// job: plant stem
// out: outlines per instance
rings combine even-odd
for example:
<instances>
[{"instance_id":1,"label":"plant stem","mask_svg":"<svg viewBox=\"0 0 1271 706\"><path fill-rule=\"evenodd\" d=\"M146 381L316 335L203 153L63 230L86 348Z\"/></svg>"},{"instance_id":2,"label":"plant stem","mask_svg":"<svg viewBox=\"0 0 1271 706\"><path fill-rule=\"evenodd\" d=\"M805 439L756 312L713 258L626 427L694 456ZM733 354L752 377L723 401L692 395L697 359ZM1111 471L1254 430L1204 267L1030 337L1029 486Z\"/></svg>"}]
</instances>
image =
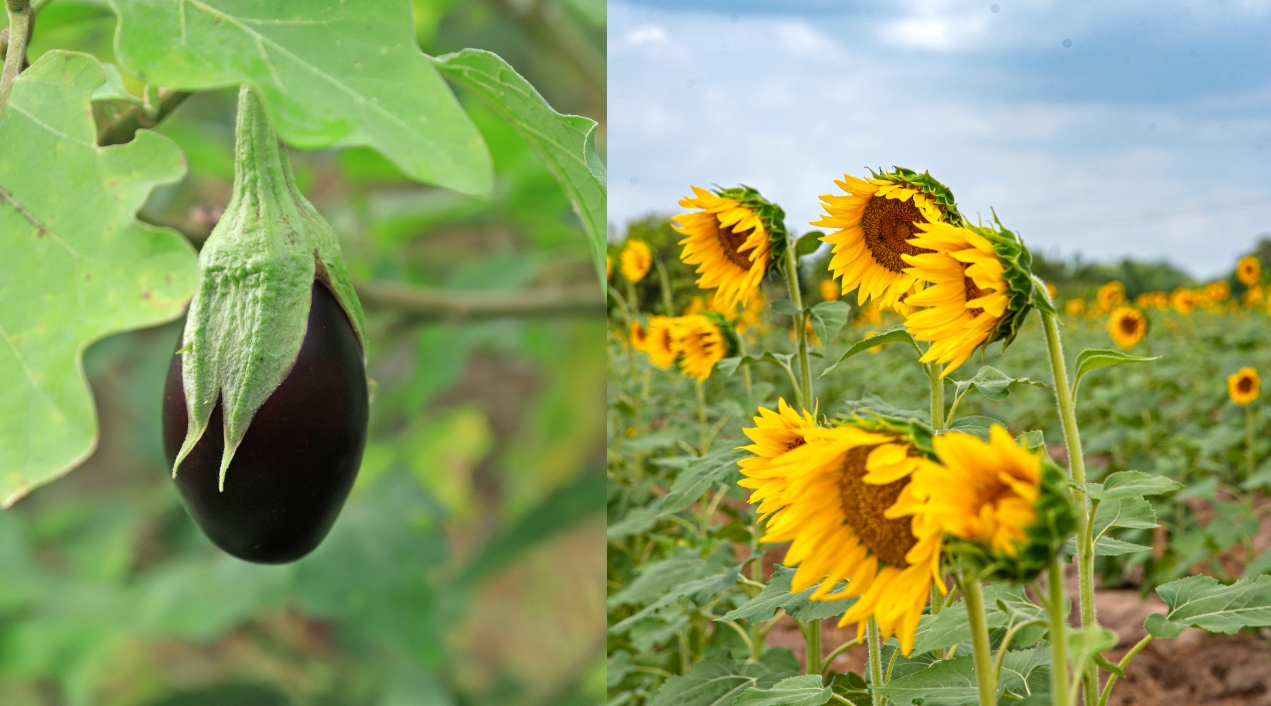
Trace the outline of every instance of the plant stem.
<instances>
[{"instance_id":1,"label":"plant stem","mask_svg":"<svg viewBox=\"0 0 1271 706\"><path fill-rule=\"evenodd\" d=\"M1052 703L1056 706L1070 706L1071 700L1068 693L1069 683L1067 657L1067 639L1068 617L1064 609L1065 595L1061 560L1057 556L1048 567L1047 586L1049 595L1047 603L1051 645Z\"/></svg>"},{"instance_id":2,"label":"plant stem","mask_svg":"<svg viewBox=\"0 0 1271 706\"><path fill-rule=\"evenodd\" d=\"M930 391L930 406L931 428L938 433L946 428L945 422L943 380L940 376L940 369L938 364L933 362L924 365L929 377Z\"/></svg>"},{"instance_id":3,"label":"plant stem","mask_svg":"<svg viewBox=\"0 0 1271 706\"><path fill-rule=\"evenodd\" d=\"M809 409L815 404L813 399L806 330L808 318L803 306L798 274L798 267L795 243L789 243L786 249L785 273L790 299L799 311L794 318L799 363L800 389L804 408Z\"/></svg>"},{"instance_id":4,"label":"plant stem","mask_svg":"<svg viewBox=\"0 0 1271 706\"><path fill-rule=\"evenodd\" d=\"M668 272L665 266L660 259L655 258L655 262L658 273L665 316L674 316L673 301Z\"/></svg>"},{"instance_id":5,"label":"plant stem","mask_svg":"<svg viewBox=\"0 0 1271 706\"><path fill-rule=\"evenodd\" d=\"M871 616L867 624L866 636L868 651L868 665L870 677L871 693L873 706L883 706L886 698L875 689L884 685L881 661L881 651L880 632L876 620Z\"/></svg>"},{"instance_id":6,"label":"plant stem","mask_svg":"<svg viewBox=\"0 0 1271 706\"><path fill-rule=\"evenodd\" d=\"M994 706L997 702L997 686L994 672L982 591L978 578L970 570L962 570L961 583L971 629L971 639L973 650L980 706Z\"/></svg>"},{"instance_id":7,"label":"plant stem","mask_svg":"<svg viewBox=\"0 0 1271 706\"><path fill-rule=\"evenodd\" d=\"M821 658L822 646L822 622L819 618L808 621L804 627L804 632L806 651L806 674L821 674L823 667Z\"/></svg>"},{"instance_id":8,"label":"plant stem","mask_svg":"<svg viewBox=\"0 0 1271 706\"><path fill-rule=\"evenodd\" d=\"M698 407L698 416L700 435L700 451L699 455L705 456L707 452L708 436L708 430L706 420L706 401L704 388L704 384L700 381L696 383L696 388Z\"/></svg>"},{"instance_id":9,"label":"plant stem","mask_svg":"<svg viewBox=\"0 0 1271 706\"><path fill-rule=\"evenodd\" d=\"M1079 582L1081 623L1083 627L1096 623L1093 572L1094 557L1092 530L1092 511L1090 501L1084 490L1085 478L1084 462L1072 393L1068 380L1057 320L1053 315L1041 312L1052 372L1053 386L1069 459L1071 478L1075 483L1072 492L1077 509L1077 559ZM1098 688L1097 664L1091 663L1084 676L1084 703L1093 704L1097 698Z\"/></svg>"},{"instance_id":10,"label":"plant stem","mask_svg":"<svg viewBox=\"0 0 1271 706\"><path fill-rule=\"evenodd\" d=\"M755 408L755 402L753 392L753 384L749 366L741 366L744 386L747 394L747 406L746 411L748 415ZM747 354L747 350L743 336L737 332L738 352L744 358Z\"/></svg>"},{"instance_id":11,"label":"plant stem","mask_svg":"<svg viewBox=\"0 0 1271 706\"><path fill-rule=\"evenodd\" d=\"M1255 468L1254 447L1254 437L1256 412L1253 404L1246 405L1246 432L1245 436L1246 454L1246 474L1243 480L1247 480L1253 476Z\"/></svg>"},{"instance_id":12,"label":"plant stem","mask_svg":"<svg viewBox=\"0 0 1271 706\"><path fill-rule=\"evenodd\" d=\"M10 94L24 63L33 13L28 0L5 0L5 4L9 26L9 40L4 59L3 69L0 73L0 115L3 115Z\"/></svg>"},{"instance_id":13,"label":"plant stem","mask_svg":"<svg viewBox=\"0 0 1271 706\"><path fill-rule=\"evenodd\" d=\"M841 644L829 653L822 661L822 672L823 680L827 675L827 673L831 667L833 660L846 650L859 644L856 639L851 639Z\"/></svg>"},{"instance_id":14,"label":"plant stem","mask_svg":"<svg viewBox=\"0 0 1271 706\"><path fill-rule=\"evenodd\" d=\"M1131 660L1135 656L1154 639L1152 635L1148 634L1132 647L1120 661L1117 666L1123 670ZM1112 687L1118 679L1117 675L1113 672L1109 677L1099 697L1098 706L1106 706Z\"/></svg>"}]
</instances>

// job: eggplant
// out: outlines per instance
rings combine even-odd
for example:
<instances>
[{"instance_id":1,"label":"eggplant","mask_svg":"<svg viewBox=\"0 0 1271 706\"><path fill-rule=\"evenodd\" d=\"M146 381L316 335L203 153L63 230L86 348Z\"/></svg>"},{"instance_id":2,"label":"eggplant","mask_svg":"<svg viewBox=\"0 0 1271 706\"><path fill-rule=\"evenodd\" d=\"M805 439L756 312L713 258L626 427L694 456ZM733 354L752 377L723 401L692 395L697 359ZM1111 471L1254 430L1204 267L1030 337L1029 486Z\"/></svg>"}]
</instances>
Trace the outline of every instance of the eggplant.
<instances>
[{"instance_id":1,"label":"eggplant","mask_svg":"<svg viewBox=\"0 0 1271 706\"><path fill-rule=\"evenodd\" d=\"M207 430L176 469L175 482L187 511L209 539L222 550L245 561L269 564L293 562L314 550L331 529L356 479L366 441L369 405L362 349L352 324L334 296L321 282L313 282L307 326L297 359L278 387L257 410L227 470L223 490L217 490L224 444L222 405L218 399ZM187 406L182 381L182 354L176 353L167 376L162 418L164 451L173 465L187 433Z\"/></svg>"}]
</instances>

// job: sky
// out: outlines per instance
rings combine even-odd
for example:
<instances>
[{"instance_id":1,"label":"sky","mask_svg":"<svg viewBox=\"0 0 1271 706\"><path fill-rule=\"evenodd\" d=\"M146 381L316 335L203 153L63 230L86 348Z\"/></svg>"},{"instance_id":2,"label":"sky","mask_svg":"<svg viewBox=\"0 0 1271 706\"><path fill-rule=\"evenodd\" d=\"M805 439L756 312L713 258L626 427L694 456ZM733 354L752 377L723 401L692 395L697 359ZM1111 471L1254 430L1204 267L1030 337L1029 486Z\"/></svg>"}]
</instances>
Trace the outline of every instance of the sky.
<instances>
[{"instance_id":1,"label":"sky","mask_svg":"<svg viewBox=\"0 0 1271 706\"><path fill-rule=\"evenodd\" d=\"M1262 233L1271 236L1271 41L1271 0L1073 2L784 0L612 0L609 4L609 216L611 233L620 235L628 221L653 212L672 214L690 186L749 184L785 209L791 232L805 233L821 212L819 195L840 192L833 180L893 164L929 172L952 189L964 215L991 219L991 209L1036 252L1089 260L1165 259L1201 279L1227 273Z\"/></svg>"}]
</instances>

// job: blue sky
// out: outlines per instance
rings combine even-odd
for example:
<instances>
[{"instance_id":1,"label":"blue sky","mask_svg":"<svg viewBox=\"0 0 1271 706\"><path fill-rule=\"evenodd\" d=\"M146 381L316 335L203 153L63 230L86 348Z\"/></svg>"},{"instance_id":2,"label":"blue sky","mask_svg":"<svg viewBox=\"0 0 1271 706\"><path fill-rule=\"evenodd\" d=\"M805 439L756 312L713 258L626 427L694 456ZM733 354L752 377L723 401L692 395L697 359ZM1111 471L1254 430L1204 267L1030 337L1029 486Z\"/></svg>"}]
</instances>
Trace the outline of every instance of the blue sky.
<instances>
[{"instance_id":1,"label":"blue sky","mask_svg":"<svg viewBox=\"0 0 1271 706\"><path fill-rule=\"evenodd\" d=\"M988 217L990 207L1035 250L1105 260L1127 255L1172 261L1200 278L1222 273L1263 234L1271 233L1271 14L1271 0L1072 2L850 2L843 0L619 0L609 2L609 216L612 230L651 211L672 212L689 185L749 183L786 208L790 229L803 233L820 213L818 195L832 192L843 173L896 164L930 172L953 189L963 213Z\"/></svg>"}]
</instances>

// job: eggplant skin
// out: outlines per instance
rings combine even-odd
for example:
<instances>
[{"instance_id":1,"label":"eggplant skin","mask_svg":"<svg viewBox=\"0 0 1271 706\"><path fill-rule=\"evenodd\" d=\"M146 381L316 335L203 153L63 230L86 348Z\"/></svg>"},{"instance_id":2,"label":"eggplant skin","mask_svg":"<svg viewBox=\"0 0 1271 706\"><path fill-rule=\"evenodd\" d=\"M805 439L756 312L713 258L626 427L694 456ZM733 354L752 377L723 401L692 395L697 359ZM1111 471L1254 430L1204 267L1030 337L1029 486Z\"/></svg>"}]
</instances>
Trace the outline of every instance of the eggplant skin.
<instances>
[{"instance_id":1,"label":"eggplant skin","mask_svg":"<svg viewBox=\"0 0 1271 706\"><path fill-rule=\"evenodd\" d=\"M324 284L313 283L308 327L296 362L282 383L257 411L227 470L223 492L217 488L224 441L221 402L216 403L207 430L178 469L175 481L187 511L210 540L227 553L250 562L270 564L288 563L304 557L319 545L334 524L355 481L366 441L369 408L367 384L361 348L347 316ZM163 405L163 443L169 464L173 463L186 435L188 417L182 381L182 355L176 354L168 372Z\"/></svg>"}]
</instances>

